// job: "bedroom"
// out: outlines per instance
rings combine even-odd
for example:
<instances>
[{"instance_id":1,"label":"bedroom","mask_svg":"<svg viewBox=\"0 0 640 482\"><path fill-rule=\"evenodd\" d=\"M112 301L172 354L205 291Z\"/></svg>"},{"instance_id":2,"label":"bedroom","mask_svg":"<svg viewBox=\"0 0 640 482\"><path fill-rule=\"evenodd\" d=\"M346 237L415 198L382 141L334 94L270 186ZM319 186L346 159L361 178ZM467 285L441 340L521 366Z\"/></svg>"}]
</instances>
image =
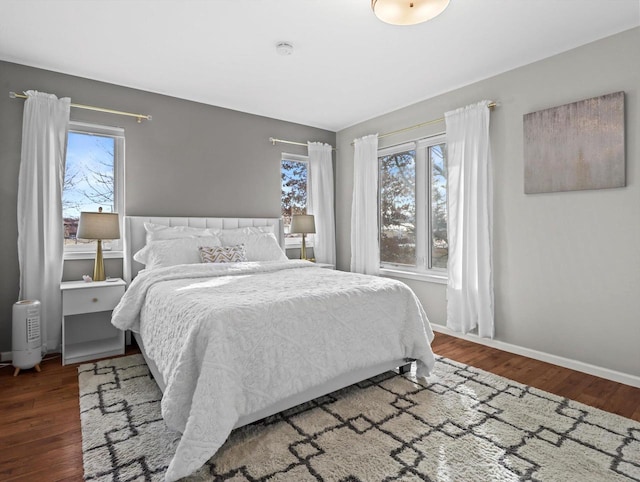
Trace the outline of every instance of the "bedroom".
<instances>
[{"instance_id":1,"label":"bedroom","mask_svg":"<svg viewBox=\"0 0 640 482\"><path fill-rule=\"evenodd\" d=\"M494 169L494 229L496 316L496 346L632 385L640 376L640 296L640 189L637 183L639 159L637 139L640 77L638 12L625 28L584 44L558 49L543 59L527 62L502 73L479 75L418 102L398 103L393 108L336 129L325 129L203 104L72 75L63 66L31 67L3 52L0 79L6 95L0 96L1 215L3 230L0 240L1 272L0 353L11 350L11 307L18 295L16 202L23 102L8 97L7 92L32 88L88 104L153 114L153 121L140 123L97 113L72 110L72 118L97 124L122 125L127 133L126 211L128 215L199 216L279 216L279 164L282 152L306 156L306 147L270 145L268 137L300 141L321 141L336 146L335 183L337 268L348 271L350 259L350 214L353 179L353 139L375 132L388 132L442 116L444 112L487 98L500 103L490 116ZM627 184L625 188L530 196L523 193L522 116L527 113L616 91L626 92L626 144ZM435 330L445 325L445 286L403 279L417 293ZM71 280L91 271L91 260L65 262L64 280ZM121 259L106 259L107 274L121 276ZM432 130L393 138L393 144L437 132ZM297 58L282 59L270 51L273 63ZM240 196L248 185L253 196ZM133 33L132 42L145 41Z\"/></svg>"}]
</instances>

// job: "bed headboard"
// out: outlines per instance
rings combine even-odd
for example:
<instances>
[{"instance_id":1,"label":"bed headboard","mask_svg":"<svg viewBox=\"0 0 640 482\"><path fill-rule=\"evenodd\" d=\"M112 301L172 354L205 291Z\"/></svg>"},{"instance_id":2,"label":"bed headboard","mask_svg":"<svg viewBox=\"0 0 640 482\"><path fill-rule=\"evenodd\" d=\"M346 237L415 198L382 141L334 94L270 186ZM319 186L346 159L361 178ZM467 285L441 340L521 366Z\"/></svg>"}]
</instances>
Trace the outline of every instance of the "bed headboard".
<instances>
[{"instance_id":1,"label":"bed headboard","mask_svg":"<svg viewBox=\"0 0 640 482\"><path fill-rule=\"evenodd\" d=\"M144 266L133 260L133 255L146 244L146 232L144 228L144 222L170 226L184 226L204 228L231 229L245 227L275 226L274 231L281 247L284 249L284 233L281 218L231 218L209 217L160 217L138 216L124 216L124 246L123 277L128 284Z\"/></svg>"}]
</instances>

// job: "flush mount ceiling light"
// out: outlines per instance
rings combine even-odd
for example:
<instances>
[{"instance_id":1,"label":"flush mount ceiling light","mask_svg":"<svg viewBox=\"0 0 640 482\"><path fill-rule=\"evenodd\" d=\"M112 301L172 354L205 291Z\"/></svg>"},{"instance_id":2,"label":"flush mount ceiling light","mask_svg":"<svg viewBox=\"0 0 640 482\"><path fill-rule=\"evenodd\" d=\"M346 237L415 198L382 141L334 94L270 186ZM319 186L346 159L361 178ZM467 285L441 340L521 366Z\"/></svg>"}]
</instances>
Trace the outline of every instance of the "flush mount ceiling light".
<instances>
[{"instance_id":1,"label":"flush mount ceiling light","mask_svg":"<svg viewBox=\"0 0 640 482\"><path fill-rule=\"evenodd\" d=\"M412 25L424 22L434 18L444 11L447 7L450 0L371 0L371 6L376 16L382 21L394 25Z\"/></svg>"},{"instance_id":2,"label":"flush mount ceiling light","mask_svg":"<svg viewBox=\"0 0 640 482\"><path fill-rule=\"evenodd\" d=\"M286 56L292 55L293 51L293 46L291 43L282 41L283 42L278 42L276 45L276 50L279 55Z\"/></svg>"}]
</instances>

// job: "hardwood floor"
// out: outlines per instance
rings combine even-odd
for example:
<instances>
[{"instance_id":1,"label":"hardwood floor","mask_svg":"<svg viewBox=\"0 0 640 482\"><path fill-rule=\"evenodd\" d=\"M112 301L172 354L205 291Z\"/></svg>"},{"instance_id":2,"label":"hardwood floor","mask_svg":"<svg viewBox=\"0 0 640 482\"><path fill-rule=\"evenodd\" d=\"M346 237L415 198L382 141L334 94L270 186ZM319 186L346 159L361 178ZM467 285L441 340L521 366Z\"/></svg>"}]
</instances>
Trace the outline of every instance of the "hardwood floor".
<instances>
[{"instance_id":1,"label":"hardwood floor","mask_svg":"<svg viewBox=\"0 0 640 482\"><path fill-rule=\"evenodd\" d=\"M82 444L79 411L79 398L77 368L79 364L62 366L60 356L41 362L42 373L38 373L32 369L21 372L17 377L13 377L13 367L0 368L0 480L30 482L83 481ZM127 349L127 354L139 353L137 347Z\"/></svg>"},{"instance_id":2,"label":"hardwood floor","mask_svg":"<svg viewBox=\"0 0 640 482\"><path fill-rule=\"evenodd\" d=\"M81 481L83 476L77 377L77 365L62 366L58 357L43 362L41 374L30 369L13 378L13 367L0 368L0 481ZM640 388L635 388L469 342L437 332L432 348L438 354L586 404L640 421ZM137 353L137 348L128 348L127 354Z\"/></svg>"},{"instance_id":3,"label":"hardwood floor","mask_svg":"<svg viewBox=\"0 0 640 482\"><path fill-rule=\"evenodd\" d=\"M437 332L432 345L433 350L437 354L549 392L607 411L635 420L640 422L640 389L611 381L522 356L509 353L443 334Z\"/></svg>"}]
</instances>

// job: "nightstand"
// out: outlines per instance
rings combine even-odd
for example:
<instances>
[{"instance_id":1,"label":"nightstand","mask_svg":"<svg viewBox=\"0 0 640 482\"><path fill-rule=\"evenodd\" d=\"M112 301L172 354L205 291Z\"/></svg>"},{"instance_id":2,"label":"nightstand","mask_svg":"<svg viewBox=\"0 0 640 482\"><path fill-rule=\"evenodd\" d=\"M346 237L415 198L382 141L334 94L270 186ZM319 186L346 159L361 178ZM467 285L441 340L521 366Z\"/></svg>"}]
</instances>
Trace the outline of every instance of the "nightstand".
<instances>
[{"instance_id":1,"label":"nightstand","mask_svg":"<svg viewBox=\"0 0 640 482\"><path fill-rule=\"evenodd\" d=\"M114 280L94 282L74 281L61 283L62 303L62 364L65 365L124 353L124 342L125 332L118 329L111 324L111 312L119 302L125 291L125 282L119 278Z\"/></svg>"}]
</instances>

